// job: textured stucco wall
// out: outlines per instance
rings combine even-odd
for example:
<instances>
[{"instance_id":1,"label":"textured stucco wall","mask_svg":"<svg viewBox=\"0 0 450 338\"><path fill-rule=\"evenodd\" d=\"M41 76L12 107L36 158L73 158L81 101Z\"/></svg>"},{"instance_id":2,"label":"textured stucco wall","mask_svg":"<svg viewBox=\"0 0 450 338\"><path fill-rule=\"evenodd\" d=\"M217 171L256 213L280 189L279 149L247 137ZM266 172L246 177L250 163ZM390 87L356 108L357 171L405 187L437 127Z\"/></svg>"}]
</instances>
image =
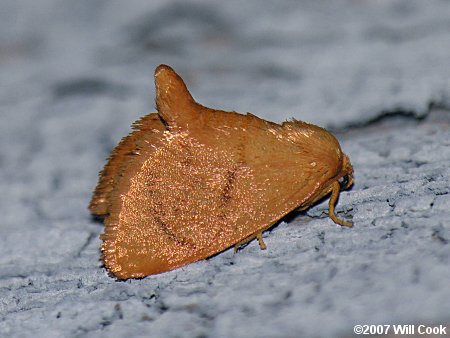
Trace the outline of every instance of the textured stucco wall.
<instances>
[{"instance_id":1,"label":"textured stucco wall","mask_svg":"<svg viewBox=\"0 0 450 338\"><path fill-rule=\"evenodd\" d=\"M353 324L450 323L450 193L450 113L448 109L450 88L450 3L446 1L393 0L373 1L227 1L214 4L207 1L107 1L6 0L0 3L0 301L0 337L322 337L351 336ZM350 230L335 225L325 216L326 202L305 213L290 217L264 235L268 250L262 252L254 241L235 255L231 249L214 257L165 274L119 283L107 275L98 258L102 225L92 221L86 209L98 173L114 144L129 131L131 122L153 109L153 68L160 63L170 64L185 78L195 98L206 105L243 112L248 111L276 121L292 117L334 128L353 164L356 183L351 191L342 193L337 210L342 217L352 217L356 225Z\"/></svg>"}]
</instances>

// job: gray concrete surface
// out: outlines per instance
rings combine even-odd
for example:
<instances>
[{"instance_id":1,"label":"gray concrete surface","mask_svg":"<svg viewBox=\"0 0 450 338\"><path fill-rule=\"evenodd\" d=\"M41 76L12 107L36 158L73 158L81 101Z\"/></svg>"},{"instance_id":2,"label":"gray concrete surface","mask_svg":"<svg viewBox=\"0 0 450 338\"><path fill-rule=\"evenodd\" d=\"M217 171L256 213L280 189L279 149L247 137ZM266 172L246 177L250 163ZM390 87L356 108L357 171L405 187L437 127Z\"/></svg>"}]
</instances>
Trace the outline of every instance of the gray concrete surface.
<instances>
[{"instance_id":1,"label":"gray concrete surface","mask_svg":"<svg viewBox=\"0 0 450 338\"><path fill-rule=\"evenodd\" d=\"M450 323L450 191L450 95L450 3L446 1L393 0L371 1L231 1L216 3L204 1L108 1L5 0L0 3L0 216L0 337L351 337L354 324ZM341 195L337 210L341 216L354 218L355 227L347 230L333 224L325 215L326 203L319 204L306 213L289 217L264 236L269 249L261 252L254 242L236 254L230 250L214 257L165 274L119 283L107 275L99 259L101 225L92 221L86 208L98 174L109 152L137 118L153 109L153 68L160 63L170 64L185 78L198 101L214 107L253 113L277 121L292 117L334 128L354 166L356 184L352 190Z\"/></svg>"}]
</instances>

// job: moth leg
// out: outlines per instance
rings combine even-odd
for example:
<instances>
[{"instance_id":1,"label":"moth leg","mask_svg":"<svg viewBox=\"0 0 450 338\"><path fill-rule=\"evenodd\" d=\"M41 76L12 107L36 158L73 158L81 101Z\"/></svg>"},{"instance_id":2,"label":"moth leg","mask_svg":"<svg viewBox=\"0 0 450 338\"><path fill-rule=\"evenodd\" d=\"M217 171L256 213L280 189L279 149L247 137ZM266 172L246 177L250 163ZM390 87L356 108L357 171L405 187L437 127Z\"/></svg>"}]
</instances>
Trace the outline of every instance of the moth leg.
<instances>
[{"instance_id":1,"label":"moth leg","mask_svg":"<svg viewBox=\"0 0 450 338\"><path fill-rule=\"evenodd\" d=\"M256 236L255 234L254 234L242 240L235 244L234 249L235 254L241 246L250 242L257 237Z\"/></svg>"},{"instance_id":2,"label":"moth leg","mask_svg":"<svg viewBox=\"0 0 450 338\"><path fill-rule=\"evenodd\" d=\"M262 233L262 231L256 234L256 237L257 239L261 250L265 250L267 247L263 240Z\"/></svg>"},{"instance_id":3,"label":"moth leg","mask_svg":"<svg viewBox=\"0 0 450 338\"><path fill-rule=\"evenodd\" d=\"M329 202L329 216L335 223L343 226L352 227L353 223L352 222L343 220L338 218L335 214L335 205L339 195L340 190L340 186L338 181L337 181L332 184L332 193Z\"/></svg>"},{"instance_id":4,"label":"moth leg","mask_svg":"<svg viewBox=\"0 0 450 338\"><path fill-rule=\"evenodd\" d=\"M261 250L265 250L267 247L263 240L262 234L262 230L258 232L253 234L241 241L236 244L235 243L234 250L235 254L241 246L250 242L256 238L258 241Z\"/></svg>"}]
</instances>

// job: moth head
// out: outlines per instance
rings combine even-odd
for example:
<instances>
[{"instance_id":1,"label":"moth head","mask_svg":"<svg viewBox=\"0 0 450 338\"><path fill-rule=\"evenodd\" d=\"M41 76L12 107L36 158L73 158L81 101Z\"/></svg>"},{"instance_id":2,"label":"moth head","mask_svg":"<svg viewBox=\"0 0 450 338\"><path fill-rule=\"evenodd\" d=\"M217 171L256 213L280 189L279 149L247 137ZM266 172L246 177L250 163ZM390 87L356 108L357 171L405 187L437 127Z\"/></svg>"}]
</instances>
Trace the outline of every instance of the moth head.
<instances>
[{"instance_id":1,"label":"moth head","mask_svg":"<svg viewBox=\"0 0 450 338\"><path fill-rule=\"evenodd\" d=\"M345 190L349 188L353 185L353 168L347 155L345 153L343 159L342 171L342 175L339 179L338 181L340 185L341 190Z\"/></svg>"}]
</instances>

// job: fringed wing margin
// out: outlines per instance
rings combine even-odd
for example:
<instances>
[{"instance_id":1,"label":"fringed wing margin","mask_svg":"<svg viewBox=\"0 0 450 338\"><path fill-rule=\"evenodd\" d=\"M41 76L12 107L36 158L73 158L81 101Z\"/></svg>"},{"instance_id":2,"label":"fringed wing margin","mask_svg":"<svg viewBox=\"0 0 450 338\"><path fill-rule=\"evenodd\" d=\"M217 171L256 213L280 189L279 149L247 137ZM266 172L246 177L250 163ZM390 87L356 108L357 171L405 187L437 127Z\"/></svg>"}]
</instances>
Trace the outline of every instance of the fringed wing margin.
<instances>
[{"instance_id":1,"label":"fringed wing margin","mask_svg":"<svg viewBox=\"0 0 450 338\"><path fill-rule=\"evenodd\" d=\"M100 218L104 218L110 213L111 197L113 191L122 177L127 168L139 151L137 140L140 140L144 134L150 133L161 132L165 131L165 126L156 112L145 116L133 124L133 132L123 138L113 151L110 156L107 163L104 168L99 174L99 181L95 189L93 196L89 205L90 212L95 216Z\"/></svg>"}]
</instances>

